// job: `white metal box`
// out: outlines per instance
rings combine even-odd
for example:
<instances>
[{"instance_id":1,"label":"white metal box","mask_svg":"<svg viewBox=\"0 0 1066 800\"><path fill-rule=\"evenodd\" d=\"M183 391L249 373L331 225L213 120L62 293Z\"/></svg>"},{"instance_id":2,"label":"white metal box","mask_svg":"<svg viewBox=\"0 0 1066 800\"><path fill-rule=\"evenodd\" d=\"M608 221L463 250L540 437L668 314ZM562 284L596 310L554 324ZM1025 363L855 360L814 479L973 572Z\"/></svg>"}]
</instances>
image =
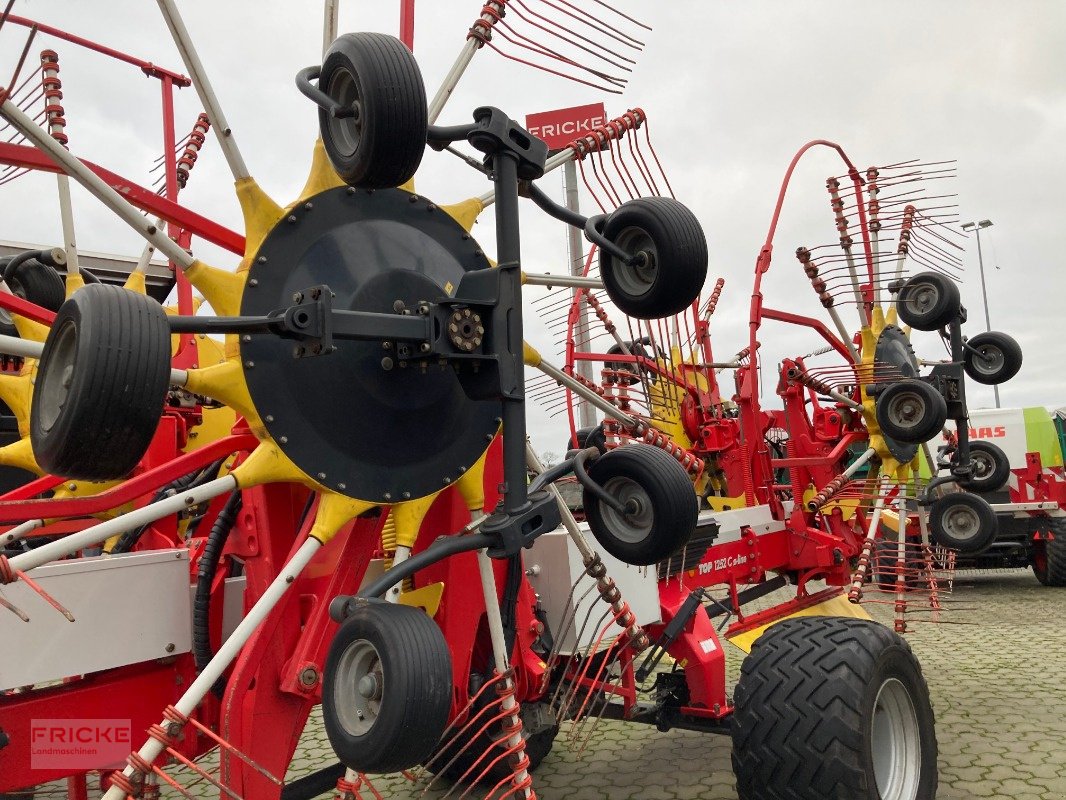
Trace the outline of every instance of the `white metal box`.
<instances>
[{"instance_id":1,"label":"white metal box","mask_svg":"<svg viewBox=\"0 0 1066 800\"><path fill-rule=\"evenodd\" d=\"M608 609L595 590L582 597L593 581L587 576L572 597L570 588L585 571L579 551L566 531L561 528L537 538L528 552L524 554L524 562L529 580L547 614L548 624L553 636L561 637L561 654L569 655L595 641L600 631L596 623ZM658 589L654 567L638 567L627 565L601 550L601 557L609 575L615 582L640 625L661 622ZM576 621L568 626L561 623L573 610L576 603ZM594 544L586 525L580 526ZM611 636L621 631L616 625ZM587 614L589 622L582 626Z\"/></svg>"},{"instance_id":2,"label":"white metal box","mask_svg":"<svg viewBox=\"0 0 1066 800\"><path fill-rule=\"evenodd\" d=\"M66 560L44 565L28 573L42 588L73 613L76 622L69 621L21 581L0 588L4 597L31 617L28 624L6 610L0 610L0 690L46 682L191 651L191 619L189 601L189 555L187 549L170 549Z\"/></svg>"}]
</instances>

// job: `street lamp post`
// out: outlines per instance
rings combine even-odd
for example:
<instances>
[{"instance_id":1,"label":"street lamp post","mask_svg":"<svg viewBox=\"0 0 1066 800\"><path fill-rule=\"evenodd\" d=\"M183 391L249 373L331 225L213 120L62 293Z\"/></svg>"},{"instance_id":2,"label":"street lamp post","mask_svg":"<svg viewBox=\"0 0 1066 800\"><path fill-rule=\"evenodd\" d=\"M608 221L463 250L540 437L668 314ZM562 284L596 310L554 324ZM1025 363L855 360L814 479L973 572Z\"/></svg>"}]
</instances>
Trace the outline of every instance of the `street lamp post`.
<instances>
[{"instance_id":1,"label":"street lamp post","mask_svg":"<svg viewBox=\"0 0 1066 800\"><path fill-rule=\"evenodd\" d=\"M970 222L962 224L962 229L968 231L972 228L976 233L979 261L979 266L983 301L984 313L986 321L986 331L991 331L989 311L982 252L981 245L980 230L992 226L993 223L987 219L976 222ZM1000 401L998 385L993 385L996 409L1000 407Z\"/></svg>"}]
</instances>

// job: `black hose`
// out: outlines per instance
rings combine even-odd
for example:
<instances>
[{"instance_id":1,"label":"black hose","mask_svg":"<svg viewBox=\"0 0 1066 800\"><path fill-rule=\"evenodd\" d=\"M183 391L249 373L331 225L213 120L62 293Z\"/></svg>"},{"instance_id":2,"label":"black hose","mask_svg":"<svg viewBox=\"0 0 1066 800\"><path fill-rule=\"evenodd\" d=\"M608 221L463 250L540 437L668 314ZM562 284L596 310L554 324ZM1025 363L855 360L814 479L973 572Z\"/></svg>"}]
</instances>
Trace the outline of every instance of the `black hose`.
<instances>
[{"instance_id":1,"label":"black hose","mask_svg":"<svg viewBox=\"0 0 1066 800\"><path fill-rule=\"evenodd\" d=\"M329 792L334 788L338 780L344 776L346 768L342 763L335 763L286 784L281 791L280 800L309 800L321 794Z\"/></svg>"},{"instance_id":2,"label":"black hose","mask_svg":"<svg viewBox=\"0 0 1066 800\"><path fill-rule=\"evenodd\" d=\"M613 496L589 476L584 466L586 459L599 457L599 451L595 448L588 448L581 451L573 458L573 469L575 476L584 489L590 492L601 502L623 515L627 513L626 508L617 498Z\"/></svg>"},{"instance_id":3,"label":"black hose","mask_svg":"<svg viewBox=\"0 0 1066 800\"><path fill-rule=\"evenodd\" d=\"M32 250L23 252L11 257L4 259L2 275L5 282L10 282L19 266L27 261L36 260L43 265L57 270L58 266L52 256L52 250ZM79 272L85 284L100 283L100 279L93 273L84 267L80 267Z\"/></svg>"},{"instance_id":4,"label":"black hose","mask_svg":"<svg viewBox=\"0 0 1066 800\"><path fill-rule=\"evenodd\" d=\"M509 658L514 650L514 644L517 632L517 615L516 610L519 590L524 573L521 553L516 553L508 559L506 580L500 606L502 625L505 637L505 645Z\"/></svg>"},{"instance_id":5,"label":"black hose","mask_svg":"<svg viewBox=\"0 0 1066 800\"><path fill-rule=\"evenodd\" d=\"M198 486L217 477L225 458L221 458L210 464L202 470L184 475L161 487L152 498L149 505L185 490ZM153 523L149 522L142 526L122 534L109 553L114 554L129 552Z\"/></svg>"},{"instance_id":6,"label":"black hose","mask_svg":"<svg viewBox=\"0 0 1066 800\"><path fill-rule=\"evenodd\" d=\"M393 586L419 570L458 553L489 547L498 542L494 537L479 533L460 536L442 536L423 551L393 566L376 579L360 589L358 596L362 598L379 598ZM331 604L331 617L336 621L342 621L347 615L347 602L355 598L348 596L337 596Z\"/></svg>"},{"instance_id":7,"label":"black hose","mask_svg":"<svg viewBox=\"0 0 1066 800\"><path fill-rule=\"evenodd\" d=\"M32 260L38 260L45 264L46 258L50 263L49 251L39 250L24 251L10 258L3 270L3 279L6 283L10 283L18 267L25 262Z\"/></svg>"},{"instance_id":8,"label":"black hose","mask_svg":"<svg viewBox=\"0 0 1066 800\"><path fill-rule=\"evenodd\" d=\"M212 585L218 568L223 550L243 503L241 490L236 490L230 495L211 528L203 551L199 560L192 618L192 652L197 671L201 672L214 656L210 640L210 610ZM219 678L212 687L212 692L221 698L225 685L225 679Z\"/></svg>"}]
</instances>

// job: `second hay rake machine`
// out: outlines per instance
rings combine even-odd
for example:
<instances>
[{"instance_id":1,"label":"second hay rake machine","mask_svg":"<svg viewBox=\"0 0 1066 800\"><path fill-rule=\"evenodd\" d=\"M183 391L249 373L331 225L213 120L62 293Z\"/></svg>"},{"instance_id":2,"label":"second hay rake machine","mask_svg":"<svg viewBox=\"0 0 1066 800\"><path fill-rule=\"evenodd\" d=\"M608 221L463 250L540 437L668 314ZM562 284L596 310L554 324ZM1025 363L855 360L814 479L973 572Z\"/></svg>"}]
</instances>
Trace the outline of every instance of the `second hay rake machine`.
<instances>
[{"instance_id":1,"label":"second hay rake machine","mask_svg":"<svg viewBox=\"0 0 1066 800\"><path fill-rule=\"evenodd\" d=\"M581 743L601 716L705 730L725 730L733 717L739 787L743 797L776 797L796 784L813 797L844 785L861 797L932 797L936 786L932 713L916 661L896 635L860 619L780 622L756 644L732 706L715 619L729 616L767 587L768 569L793 574L802 591L791 612L831 599L832 590L804 594L805 582L852 575L839 547L842 529L796 528L769 476L759 474L744 486L750 512L706 520L693 538L696 506L684 454L647 419L631 414L548 362L522 341L518 193L585 233L601 250L601 280L619 310L641 320L679 313L692 303L704 280L707 252L698 223L678 202L645 198L588 221L554 205L533 183L546 167L542 146L496 108L477 109L474 124L435 127L411 55L390 38L357 33L335 40L321 66L300 73L300 88L320 106L321 135L308 184L298 200L282 209L258 190L230 137L222 140L246 217L248 246L236 274L213 269L175 245L5 103L4 116L178 265L214 307L218 317L167 316L142 297L103 287L81 288L62 308L41 357L40 378L53 404L34 435L49 468L67 475L115 479L140 457L168 383L224 401L247 423L215 449L239 455L232 471L116 519L3 561L4 579L26 581L28 570L184 508L210 503L231 528L227 553L245 559L247 613L212 658L156 669L170 684L128 671L116 685L144 676L140 691L166 712L121 774L108 775L108 799L141 794L166 777L161 758L192 761L218 744L223 756L218 781L230 797L298 796L280 781L307 713L321 696L330 741L348 768L338 787L353 796L373 791L360 773L417 767L506 796L534 796L530 771L547 752L563 721ZM522 365L531 363L610 415L625 435L651 443L575 453L558 468L542 468L525 444ZM495 269L468 233L476 209L438 206L413 193L410 182L427 142L439 150L464 140L485 156L493 175L498 249ZM788 706L813 685L832 685L847 712L826 721L812 708L793 708L811 741L832 726L849 751L834 764L774 730L767 711ZM609 560L617 585L559 499L551 482L572 470L580 478L592 532L603 547L635 565L659 564L650 576ZM168 355L172 333L226 333L225 361L212 367L173 370ZM610 609L597 619L575 585L557 616L547 612L533 591L537 578L565 565ZM106 470L93 458L110 440L91 424L103 407L124 412L134 438L128 464ZM216 130L229 130L192 50L187 63ZM576 555L548 559L541 548L561 521ZM736 418L762 441L768 422L756 402ZM89 357L99 340L122 345L123 357L101 367ZM774 777L766 766L788 743L797 772ZM840 681L819 662L838 650L855 678ZM641 620L623 597L650 587L652 611ZM731 551L706 546L727 521L736 529ZM30 702L58 702L60 690L10 701L28 719ZM781 614L750 615L729 632L755 631ZM179 43L189 39L171 3L160 3ZM753 470L782 468L762 450L745 455ZM631 349L616 360L660 370L659 358L634 355ZM252 737L253 729L285 719L284 735ZM79 384L90 364L116 380ZM706 588L727 583L730 597L713 600ZM793 545L808 566L796 575ZM654 673L651 703L639 696ZM396 447L397 441L419 441L417 452ZM667 652L678 666L657 671ZM769 533L784 545L772 557ZM540 474L527 488L526 466ZM847 529L852 552L862 539ZM221 639L217 615L209 638Z\"/></svg>"}]
</instances>

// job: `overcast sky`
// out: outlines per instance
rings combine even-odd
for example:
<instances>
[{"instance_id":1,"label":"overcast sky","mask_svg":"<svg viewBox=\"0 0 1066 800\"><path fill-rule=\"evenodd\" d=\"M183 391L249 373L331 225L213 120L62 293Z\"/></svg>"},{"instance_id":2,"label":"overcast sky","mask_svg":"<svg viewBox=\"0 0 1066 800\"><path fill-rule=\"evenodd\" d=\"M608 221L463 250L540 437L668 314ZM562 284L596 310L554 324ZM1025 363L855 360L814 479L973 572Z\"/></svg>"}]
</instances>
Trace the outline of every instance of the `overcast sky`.
<instances>
[{"instance_id":1,"label":"overcast sky","mask_svg":"<svg viewBox=\"0 0 1066 800\"><path fill-rule=\"evenodd\" d=\"M712 327L716 354L724 358L744 345L753 266L767 228L783 172L796 149L813 137L837 140L860 167L905 161L958 159L959 178L953 182L962 221L989 219L995 224L982 235L992 326L1016 336L1026 353L1022 373L1000 389L1004 406L1066 405L1065 345L1060 312L1066 288L1062 262L1066 175L1066 6L1057 0L897 2L762 2L616 0L615 5L654 26L625 94L614 97L509 63L488 50L480 52L440 122L463 123L476 105L496 104L521 121L527 113L604 100L610 117L638 105L648 112L653 141L678 198L692 207L705 228L711 252L710 277L728 281ZM320 60L321 2L183 2L179 5L250 168L265 189L282 203L294 198L303 183L317 124L314 109L293 87L296 70ZM35 51L49 45L60 52L71 151L142 183L161 148L159 84L124 66L42 36ZM822 313L791 254L797 245L828 244L835 236L823 180L842 170L825 150L806 159L796 173L776 240L775 263L764 285L768 303L821 317ZM185 72L155 4L147 0L82 3L18 0L13 11ZM480 8L478 0L418 0L415 48L430 94L438 86ZM60 229L54 177L31 176L0 188L0 238L51 245L60 243ZM204 150L181 201L193 209L240 231L240 218L225 163L213 139ZM135 237L78 188L74 205L80 247L134 255L141 249ZM418 176L418 191L446 204L488 189L483 178L445 154L429 153ZM565 230L532 208L523 217L524 264L529 271L564 271L567 266ZM341 30L397 31L398 1L341 0ZM971 336L983 327L976 246L969 242L962 291ZM538 450L559 450L567 423L533 409L529 426ZM811 351L819 342L782 330L764 333L768 360ZM6 81L25 36L23 28L0 31L0 66ZM201 107L192 89L178 93L177 134L184 137ZM557 348L534 313L528 313L527 333L548 354ZM233 268L236 258L196 241L196 254L221 267ZM971 408L992 405L992 389L971 384ZM943 351L935 340L915 339L920 355L938 358ZM492 215L487 213L474 234L492 247ZM543 186L562 200L560 177L548 176Z\"/></svg>"}]
</instances>

